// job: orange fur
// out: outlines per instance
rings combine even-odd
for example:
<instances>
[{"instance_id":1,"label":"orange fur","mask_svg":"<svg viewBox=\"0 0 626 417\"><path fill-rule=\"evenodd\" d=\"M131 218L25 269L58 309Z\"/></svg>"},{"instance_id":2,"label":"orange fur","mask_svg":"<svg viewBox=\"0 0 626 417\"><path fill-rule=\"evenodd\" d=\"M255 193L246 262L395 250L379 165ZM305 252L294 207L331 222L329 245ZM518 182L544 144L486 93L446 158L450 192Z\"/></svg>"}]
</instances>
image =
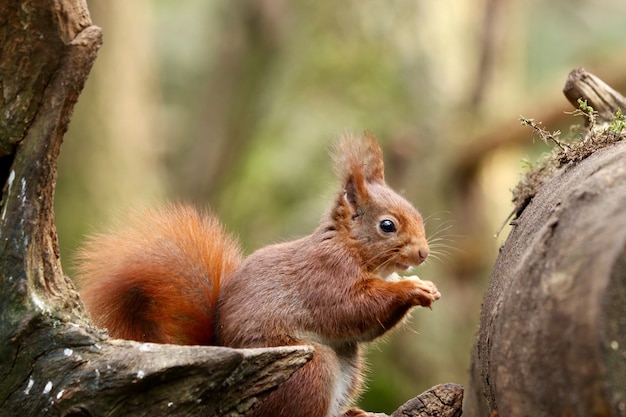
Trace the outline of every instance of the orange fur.
<instances>
[{"instance_id":1,"label":"orange fur","mask_svg":"<svg viewBox=\"0 0 626 417\"><path fill-rule=\"evenodd\" d=\"M238 243L223 232L221 224L215 217L200 213L188 206L178 204L163 208L131 213L124 227L119 227L109 232L92 236L78 255L77 263L79 282L82 286L81 296L97 325L108 328L112 337L160 343L193 344L214 344L213 334L214 314L221 285L241 262L241 253Z\"/></svg>"},{"instance_id":2,"label":"orange fur","mask_svg":"<svg viewBox=\"0 0 626 417\"><path fill-rule=\"evenodd\" d=\"M284 416L318 417L338 415L359 392L362 372L361 343L373 340L393 327L415 306L429 306L440 296L434 285L425 281L388 282L383 279L389 273L422 263L428 254L422 218L412 205L385 184L382 149L368 133L364 140L348 135L339 141L334 152L335 168L341 184L333 206L315 231L304 238L259 249L241 262L237 245L223 233L217 219L199 214L186 206L175 206L133 216L132 228L95 236L81 254L81 271L85 284L83 297L97 324L108 327L112 336L157 342L213 343L237 348L308 344L315 346L314 358L267 398L253 414L257 417ZM359 415L361 410L349 409L345 416Z\"/></svg>"}]
</instances>

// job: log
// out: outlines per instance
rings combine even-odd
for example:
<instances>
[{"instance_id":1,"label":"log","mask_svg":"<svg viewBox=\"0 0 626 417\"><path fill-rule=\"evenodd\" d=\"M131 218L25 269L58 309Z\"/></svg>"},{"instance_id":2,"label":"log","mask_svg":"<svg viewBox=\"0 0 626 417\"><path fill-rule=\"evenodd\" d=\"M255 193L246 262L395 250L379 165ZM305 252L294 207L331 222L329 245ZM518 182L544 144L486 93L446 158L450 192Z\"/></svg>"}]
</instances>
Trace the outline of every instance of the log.
<instances>
[{"instance_id":1,"label":"log","mask_svg":"<svg viewBox=\"0 0 626 417\"><path fill-rule=\"evenodd\" d=\"M500 251L482 307L480 325L472 354L471 379L466 395L465 416L626 416L626 148L625 133L605 130L588 133L596 136L584 139L594 151L586 154L577 149L573 158L566 155L575 148L567 149L558 156L561 165L546 177L513 222L513 228ZM616 109L606 110L603 100L593 100L600 122L609 123ZM615 98L615 91L593 88L597 98L608 94ZM569 78L568 91L586 91ZM596 77L581 76L581 69L576 75L583 83ZM611 105L624 99L619 95L616 100L605 101ZM583 94L575 98L589 99Z\"/></svg>"}]
</instances>

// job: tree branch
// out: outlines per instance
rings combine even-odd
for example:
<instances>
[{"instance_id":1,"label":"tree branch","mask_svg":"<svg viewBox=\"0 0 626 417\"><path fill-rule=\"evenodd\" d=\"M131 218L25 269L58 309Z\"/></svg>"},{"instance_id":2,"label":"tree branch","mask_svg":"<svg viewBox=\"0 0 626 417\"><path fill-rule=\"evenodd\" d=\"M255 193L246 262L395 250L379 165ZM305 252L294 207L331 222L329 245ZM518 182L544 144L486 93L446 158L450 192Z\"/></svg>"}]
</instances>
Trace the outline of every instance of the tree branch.
<instances>
[{"instance_id":1,"label":"tree branch","mask_svg":"<svg viewBox=\"0 0 626 417\"><path fill-rule=\"evenodd\" d=\"M460 417L462 414L463 395L464 391L463 387L457 384L441 384L431 388L413 399L407 402L392 414L391 417Z\"/></svg>"},{"instance_id":2,"label":"tree branch","mask_svg":"<svg viewBox=\"0 0 626 417\"><path fill-rule=\"evenodd\" d=\"M566 97L575 109L579 108L578 100L582 99L597 112L597 117L598 121L608 123L612 122L615 114L619 110L626 111L626 99L620 93L616 91L596 76L581 68L571 71L564 87L563 92Z\"/></svg>"}]
</instances>

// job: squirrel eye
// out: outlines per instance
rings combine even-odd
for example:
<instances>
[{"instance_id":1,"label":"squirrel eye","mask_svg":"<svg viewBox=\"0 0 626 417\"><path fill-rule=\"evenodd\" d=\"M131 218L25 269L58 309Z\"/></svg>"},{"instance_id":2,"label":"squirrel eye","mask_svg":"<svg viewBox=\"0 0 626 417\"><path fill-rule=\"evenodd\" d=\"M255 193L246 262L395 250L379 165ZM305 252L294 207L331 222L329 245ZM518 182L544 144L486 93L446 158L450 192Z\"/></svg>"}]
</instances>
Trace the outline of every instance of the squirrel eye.
<instances>
[{"instance_id":1,"label":"squirrel eye","mask_svg":"<svg viewBox=\"0 0 626 417\"><path fill-rule=\"evenodd\" d=\"M380 222L379 226L381 231L385 233L393 233L397 231L396 226L393 221L389 220L390 219L385 219Z\"/></svg>"}]
</instances>

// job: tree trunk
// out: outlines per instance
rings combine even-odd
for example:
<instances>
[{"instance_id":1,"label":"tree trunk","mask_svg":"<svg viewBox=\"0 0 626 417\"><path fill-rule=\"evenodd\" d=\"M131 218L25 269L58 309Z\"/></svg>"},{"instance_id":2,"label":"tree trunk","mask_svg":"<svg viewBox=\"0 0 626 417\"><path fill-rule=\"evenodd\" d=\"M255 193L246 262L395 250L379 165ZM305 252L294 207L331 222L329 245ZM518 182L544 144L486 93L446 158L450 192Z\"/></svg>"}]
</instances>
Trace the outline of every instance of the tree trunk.
<instances>
[{"instance_id":1,"label":"tree trunk","mask_svg":"<svg viewBox=\"0 0 626 417\"><path fill-rule=\"evenodd\" d=\"M0 2L0 86L2 90L0 120L0 180L3 184L0 224L0 354L0 408L6 416L159 416L168 415L241 416L247 414L272 390L311 358L313 348L296 346L261 349L234 349L214 347L160 345L108 339L103 332L92 327L71 281L63 275L60 264L53 210L57 155L73 109L102 41L100 28L93 26L84 0L16 0ZM434 388L404 407L405 415L426 416L434 415L455 416L461 411L462 387L444 384Z\"/></svg>"},{"instance_id":2,"label":"tree trunk","mask_svg":"<svg viewBox=\"0 0 626 417\"><path fill-rule=\"evenodd\" d=\"M610 124L617 108L626 108L624 97L598 82L594 76L581 70L572 73L566 89L568 98L574 103L581 97L596 109L593 129L580 147L569 146L560 154L562 165L546 178L521 209L496 263L482 309L480 327L472 356L471 379L465 410L467 416L626 416L626 150L625 131L614 123L613 128L599 127L598 123Z\"/></svg>"}]
</instances>

